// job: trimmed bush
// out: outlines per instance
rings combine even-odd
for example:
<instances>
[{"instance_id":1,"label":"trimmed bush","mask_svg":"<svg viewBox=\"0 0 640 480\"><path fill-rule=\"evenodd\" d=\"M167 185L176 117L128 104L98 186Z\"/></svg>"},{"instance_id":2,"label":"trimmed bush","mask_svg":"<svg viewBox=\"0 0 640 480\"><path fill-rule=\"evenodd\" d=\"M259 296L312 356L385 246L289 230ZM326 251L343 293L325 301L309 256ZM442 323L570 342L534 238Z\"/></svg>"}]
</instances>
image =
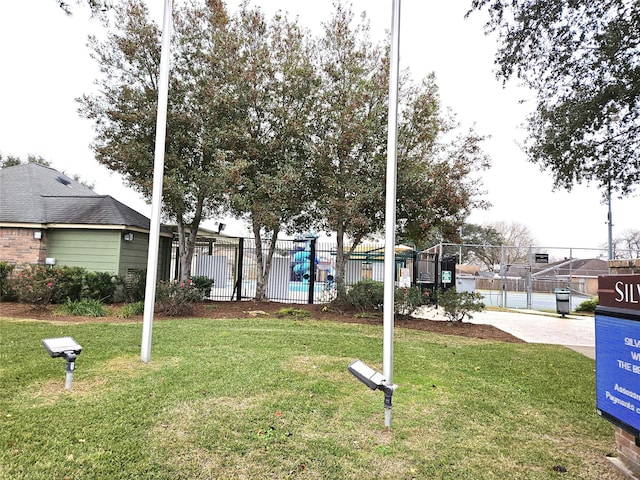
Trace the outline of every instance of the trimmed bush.
<instances>
[{"instance_id":1,"label":"trimmed bush","mask_svg":"<svg viewBox=\"0 0 640 480\"><path fill-rule=\"evenodd\" d=\"M582 302L576 307L575 311L585 313L594 313L596 308L599 303L599 299L597 296Z\"/></svg>"},{"instance_id":2,"label":"trimmed bush","mask_svg":"<svg viewBox=\"0 0 640 480\"><path fill-rule=\"evenodd\" d=\"M211 289L215 281L206 276L192 276L191 280L196 287L201 293L201 299L203 300L209 297L211 293Z\"/></svg>"},{"instance_id":3,"label":"trimmed bush","mask_svg":"<svg viewBox=\"0 0 640 480\"><path fill-rule=\"evenodd\" d=\"M368 280L361 280L353 285L347 293L346 300L349 305L363 312L366 311L381 309L384 301L384 287L383 282Z\"/></svg>"},{"instance_id":4,"label":"trimmed bush","mask_svg":"<svg viewBox=\"0 0 640 480\"><path fill-rule=\"evenodd\" d=\"M384 282L368 280L362 280L353 285L347 293L346 301L352 307L364 312L369 312L382 309L384 301ZM410 315L419 307L425 303L425 295L416 287L401 288L395 288L394 293L394 313L402 315Z\"/></svg>"},{"instance_id":5,"label":"trimmed bush","mask_svg":"<svg viewBox=\"0 0 640 480\"><path fill-rule=\"evenodd\" d=\"M132 271L125 277L121 279L122 290L124 301L128 303L135 303L140 301L144 301L146 286L146 269L137 269Z\"/></svg>"},{"instance_id":6,"label":"trimmed bush","mask_svg":"<svg viewBox=\"0 0 640 480\"><path fill-rule=\"evenodd\" d=\"M465 317L472 319L471 312L478 312L484 310L485 304L481 301L483 298L482 294L475 292L462 292L458 293L455 288L450 288L446 290L439 290L437 294L437 304L443 309L448 321L453 322L462 322Z\"/></svg>"},{"instance_id":7,"label":"trimmed bush","mask_svg":"<svg viewBox=\"0 0 640 480\"><path fill-rule=\"evenodd\" d=\"M411 315L421 306L426 303L427 298L418 287L410 287L404 288L396 288L394 292L394 310L395 314L404 315Z\"/></svg>"},{"instance_id":8,"label":"trimmed bush","mask_svg":"<svg viewBox=\"0 0 640 480\"><path fill-rule=\"evenodd\" d=\"M158 313L168 316L176 316L190 314L193 308L193 303L201 300L201 292L193 283L190 279L183 282L178 281L166 282L159 282L156 289L156 296L155 303Z\"/></svg>"},{"instance_id":9,"label":"trimmed bush","mask_svg":"<svg viewBox=\"0 0 640 480\"><path fill-rule=\"evenodd\" d=\"M29 304L34 308L44 308L52 302L57 281L56 271L41 265L29 265L11 278L10 284L11 291L19 302Z\"/></svg>"},{"instance_id":10,"label":"trimmed bush","mask_svg":"<svg viewBox=\"0 0 640 480\"><path fill-rule=\"evenodd\" d=\"M115 292L119 282L119 278L116 276L108 272L86 272L83 283L82 293L81 295L82 299L98 300L105 303L113 303Z\"/></svg>"},{"instance_id":11,"label":"trimmed bush","mask_svg":"<svg viewBox=\"0 0 640 480\"><path fill-rule=\"evenodd\" d=\"M61 267L52 269L56 278L56 283L51 301L52 303L61 304L65 302L69 299L73 301L81 300L84 280L87 270L81 267L69 266L63 266Z\"/></svg>"},{"instance_id":12,"label":"trimmed bush","mask_svg":"<svg viewBox=\"0 0 640 480\"><path fill-rule=\"evenodd\" d=\"M10 288L9 276L14 271L15 265L4 262L0 262L0 300L7 299L5 300L10 300L16 298Z\"/></svg>"},{"instance_id":13,"label":"trimmed bush","mask_svg":"<svg viewBox=\"0 0 640 480\"><path fill-rule=\"evenodd\" d=\"M113 303L115 292L120 282L119 277L107 272L91 272L82 267L65 266L54 268L41 265L27 266L7 281L11 286L11 293L15 295L15 299L24 303L50 304L64 304L68 301L77 302L84 300L98 300L102 302ZM42 278L46 278L47 289L43 291Z\"/></svg>"}]
</instances>

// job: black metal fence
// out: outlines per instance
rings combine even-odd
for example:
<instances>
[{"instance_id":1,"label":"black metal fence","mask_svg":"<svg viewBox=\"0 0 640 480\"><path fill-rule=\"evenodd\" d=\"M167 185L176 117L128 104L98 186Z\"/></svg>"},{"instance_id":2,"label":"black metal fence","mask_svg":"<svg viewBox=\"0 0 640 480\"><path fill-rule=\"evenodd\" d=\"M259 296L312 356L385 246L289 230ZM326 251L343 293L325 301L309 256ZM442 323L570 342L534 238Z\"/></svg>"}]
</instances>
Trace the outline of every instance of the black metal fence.
<instances>
[{"instance_id":1,"label":"black metal fence","mask_svg":"<svg viewBox=\"0 0 640 480\"><path fill-rule=\"evenodd\" d=\"M266 295L269 300L290 303L326 303L335 298L336 243L321 243L312 238L300 240L278 240L266 284ZM214 300L247 300L255 297L258 272L257 248L254 239L219 237L214 240L199 241L196 246L192 267L192 275L205 276L214 280L210 298ZM345 273L345 282L348 286L365 279L383 281L384 249L381 244L363 244L356 247L346 264ZM409 284L415 284L416 272L414 268L416 255L413 249L396 247L396 282L408 277ZM264 245L263 258L267 258L268 245Z\"/></svg>"},{"instance_id":2,"label":"black metal fence","mask_svg":"<svg viewBox=\"0 0 640 480\"><path fill-rule=\"evenodd\" d=\"M555 248L537 249L529 248L528 258L544 257L546 263L538 265L533 261L525 264L509 263L509 251L515 247L493 246L482 246L488 249L494 249L499 263L504 263L505 268L488 275L486 271L467 272L463 269L474 265L458 266L459 254L464 252L464 245L444 245L418 253L410 247L396 246L395 257L395 283L400 286L414 285L428 291L455 286L460 291L496 291L552 293L557 289L569 288L573 293L587 297L593 294L593 283L602 272L581 258L599 258L602 254L596 249L565 249ZM319 242L314 237L298 240L278 240L266 284L266 298L272 301L291 303L327 303L335 297L336 243ZM246 300L255 298L258 274L257 247L253 239L218 236L214 238L201 239L197 242L192 265L192 275L205 276L214 280L210 298L214 300ZM384 246L372 243L358 246L346 261L345 282L348 287L361 280L384 280ZM263 245L263 258L267 259L268 245ZM177 255L177 246L173 253L173 263Z\"/></svg>"}]
</instances>

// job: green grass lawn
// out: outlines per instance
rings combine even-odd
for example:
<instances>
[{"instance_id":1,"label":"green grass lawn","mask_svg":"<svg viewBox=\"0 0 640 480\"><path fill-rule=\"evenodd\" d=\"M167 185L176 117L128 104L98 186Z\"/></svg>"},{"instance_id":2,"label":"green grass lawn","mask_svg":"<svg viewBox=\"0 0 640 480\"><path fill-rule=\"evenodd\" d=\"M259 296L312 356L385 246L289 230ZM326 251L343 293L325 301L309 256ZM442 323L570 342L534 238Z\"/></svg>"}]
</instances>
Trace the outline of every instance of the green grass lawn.
<instances>
[{"instance_id":1,"label":"green grass lawn","mask_svg":"<svg viewBox=\"0 0 640 480\"><path fill-rule=\"evenodd\" d=\"M619 478L604 456L614 451L613 427L595 414L594 361L558 346L500 343L401 329L395 330L395 381L399 386L394 396L392 429L384 428L383 393L370 391L347 372L347 363L356 357L381 370L382 327L288 319L227 320L166 320L154 323L151 363L140 362L141 324L61 324L0 320L0 479L442 479L594 479ZM71 391L65 391L65 360L48 358L40 339L70 335L85 348L78 358Z\"/></svg>"}]
</instances>

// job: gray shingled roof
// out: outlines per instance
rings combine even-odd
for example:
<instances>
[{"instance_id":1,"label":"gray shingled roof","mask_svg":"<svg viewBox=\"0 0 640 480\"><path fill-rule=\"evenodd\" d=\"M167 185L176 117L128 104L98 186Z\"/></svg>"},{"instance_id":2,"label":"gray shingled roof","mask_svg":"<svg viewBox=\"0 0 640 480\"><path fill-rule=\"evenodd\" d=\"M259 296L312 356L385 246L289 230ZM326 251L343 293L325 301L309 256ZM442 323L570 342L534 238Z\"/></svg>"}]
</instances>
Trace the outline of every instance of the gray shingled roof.
<instances>
[{"instance_id":1,"label":"gray shingled roof","mask_svg":"<svg viewBox=\"0 0 640 480\"><path fill-rule=\"evenodd\" d=\"M54 169L34 163L30 163L0 169L0 223L13 223L109 225L127 226L149 229L150 222L148 218L111 197L97 194L87 187L67 177Z\"/></svg>"}]
</instances>

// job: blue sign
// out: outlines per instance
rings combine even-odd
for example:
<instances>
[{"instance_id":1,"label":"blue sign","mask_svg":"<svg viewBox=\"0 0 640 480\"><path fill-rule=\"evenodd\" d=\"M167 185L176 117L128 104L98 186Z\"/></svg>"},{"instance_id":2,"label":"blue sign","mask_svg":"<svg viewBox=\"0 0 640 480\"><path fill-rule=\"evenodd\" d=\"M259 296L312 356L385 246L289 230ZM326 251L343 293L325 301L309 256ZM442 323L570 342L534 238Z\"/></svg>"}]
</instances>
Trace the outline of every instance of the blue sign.
<instances>
[{"instance_id":1,"label":"blue sign","mask_svg":"<svg viewBox=\"0 0 640 480\"><path fill-rule=\"evenodd\" d=\"M627 430L631 427L631 433L637 434L640 428L640 317L636 320L603 314L596 314L595 320L596 358L596 404L599 411L609 416L611 420Z\"/></svg>"}]
</instances>

